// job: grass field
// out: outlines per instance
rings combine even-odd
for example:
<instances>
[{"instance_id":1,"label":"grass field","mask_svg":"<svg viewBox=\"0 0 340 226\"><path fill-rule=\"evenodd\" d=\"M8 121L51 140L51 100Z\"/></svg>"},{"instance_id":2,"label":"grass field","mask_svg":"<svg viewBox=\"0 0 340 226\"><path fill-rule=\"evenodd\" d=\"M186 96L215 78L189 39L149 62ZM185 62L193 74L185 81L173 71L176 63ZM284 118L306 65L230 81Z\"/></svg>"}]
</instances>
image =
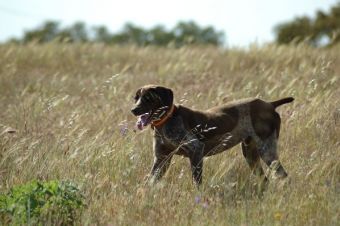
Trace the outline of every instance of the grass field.
<instances>
[{"instance_id":1,"label":"grass field","mask_svg":"<svg viewBox=\"0 0 340 226\"><path fill-rule=\"evenodd\" d=\"M78 224L85 225L273 225L340 225L340 46L329 49L315 49L304 46L288 47L266 46L262 47L252 46L247 50L237 49L222 50L208 47L187 47L178 49L123 47L113 47L92 44L72 45L53 44L28 46L0 45L0 192L7 192L11 186L25 183L34 179L45 180L71 180L80 185L85 196L87 205ZM143 184L144 176L149 172L153 159L151 129L141 132L134 132L135 117L130 113L135 89L147 83L160 84L171 87L175 93L175 101L186 106L199 109L206 109L225 102L241 98L258 96L266 100L273 100L291 95L295 98L295 102L278 108L282 118L282 126L279 143L280 158L289 175L289 179L285 181L272 181L262 197L257 191L257 178L252 176L238 146L224 153L205 159L202 191L197 191L191 182L189 160L176 156L168 173L160 183L153 187Z\"/></svg>"}]
</instances>

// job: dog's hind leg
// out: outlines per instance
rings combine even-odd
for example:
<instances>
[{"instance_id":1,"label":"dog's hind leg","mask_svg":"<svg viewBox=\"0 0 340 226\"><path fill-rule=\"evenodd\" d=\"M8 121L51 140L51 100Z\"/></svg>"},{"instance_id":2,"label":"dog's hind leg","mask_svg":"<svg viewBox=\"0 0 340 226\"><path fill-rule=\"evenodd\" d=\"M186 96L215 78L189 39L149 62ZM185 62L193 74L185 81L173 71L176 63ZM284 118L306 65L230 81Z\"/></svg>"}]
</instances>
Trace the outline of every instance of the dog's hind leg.
<instances>
[{"instance_id":1,"label":"dog's hind leg","mask_svg":"<svg viewBox=\"0 0 340 226\"><path fill-rule=\"evenodd\" d=\"M277 148L277 138L276 131L274 131L271 136L270 136L264 140L260 146L259 150L259 154L261 158L268 166L272 170L275 172L275 176L280 178L284 178L288 175L278 159Z\"/></svg>"},{"instance_id":2,"label":"dog's hind leg","mask_svg":"<svg viewBox=\"0 0 340 226\"><path fill-rule=\"evenodd\" d=\"M244 156L247 162L253 173L254 174L258 176L263 176L264 174L260 161L260 156L258 151L257 146L253 139L250 136L243 141L242 142L241 144L243 156Z\"/></svg>"}]
</instances>

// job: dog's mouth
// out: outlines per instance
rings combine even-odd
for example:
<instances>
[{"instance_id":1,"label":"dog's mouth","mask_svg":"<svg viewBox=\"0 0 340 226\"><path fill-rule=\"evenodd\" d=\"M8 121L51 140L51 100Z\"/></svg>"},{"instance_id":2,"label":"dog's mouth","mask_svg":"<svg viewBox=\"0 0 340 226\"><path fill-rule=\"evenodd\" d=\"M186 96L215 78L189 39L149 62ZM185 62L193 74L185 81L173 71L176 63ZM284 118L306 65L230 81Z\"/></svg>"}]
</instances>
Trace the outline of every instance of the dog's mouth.
<instances>
[{"instance_id":1,"label":"dog's mouth","mask_svg":"<svg viewBox=\"0 0 340 226\"><path fill-rule=\"evenodd\" d=\"M141 114L142 115L137 115L137 119L136 126L139 130L142 130L149 125L152 121L156 120L160 120L164 115L167 112L168 106L163 106L165 107L161 107L156 110L150 110L149 112Z\"/></svg>"},{"instance_id":2,"label":"dog's mouth","mask_svg":"<svg viewBox=\"0 0 340 226\"><path fill-rule=\"evenodd\" d=\"M152 119L152 111L145 113L138 116L137 115L137 120L136 125L139 130L142 130L151 123Z\"/></svg>"}]
</instances>

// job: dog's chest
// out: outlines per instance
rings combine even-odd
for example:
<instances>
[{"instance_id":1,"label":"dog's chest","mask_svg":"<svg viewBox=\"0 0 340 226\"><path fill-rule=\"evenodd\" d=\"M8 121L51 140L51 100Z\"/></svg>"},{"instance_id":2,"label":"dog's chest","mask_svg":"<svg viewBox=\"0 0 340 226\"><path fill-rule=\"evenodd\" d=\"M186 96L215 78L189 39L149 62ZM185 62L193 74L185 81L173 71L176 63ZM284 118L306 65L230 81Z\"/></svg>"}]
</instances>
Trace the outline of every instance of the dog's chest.
<instances>
[{"instance_id":1,"label":"dog's chest","mask_svg":"<svg viewBox=\"0 0 340 226\"><path fill-rule=\"evenodd\" d=\"M195 142L199 142L199 139L190 131L185 130L185 128L179 124L175 124L165 128L161 131L161 138L165 144L171 145L177 148L178 147L183 145L187 145L189 144L194 145Z\"/></svg>"},{"instance_id":2,"label":"dog's chest","mask_svg":"<svg viewBox=\"0 0 340 226\"><path fill-rule=\"evenodd\" d=\"M202 149L202 142L190 131L186 130L180 117L174 117L161 128L155 130L156 139L162 144L174 150L178 150L174 153L182 155L188 155L192 151L198 150Z\"/></svg>"}]
</instances>

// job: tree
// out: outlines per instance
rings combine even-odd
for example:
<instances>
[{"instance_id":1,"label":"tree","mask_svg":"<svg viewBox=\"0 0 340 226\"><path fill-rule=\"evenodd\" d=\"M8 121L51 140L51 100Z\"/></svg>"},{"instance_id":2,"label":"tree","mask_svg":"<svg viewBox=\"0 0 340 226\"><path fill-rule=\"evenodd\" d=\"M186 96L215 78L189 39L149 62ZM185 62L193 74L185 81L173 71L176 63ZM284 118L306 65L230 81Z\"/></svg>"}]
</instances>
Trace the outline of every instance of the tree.
<instances>
[{"instance_id":1,"label":"tree","mask_svg":"<svg viewBox=\"0 0 340 226\"><path fill-rule=\"evenodd\" d=\"M210 26L205 28L200 28L195 22L191 21L189 22L179 22L174 29L173 32L175 36L175 40L177 45L179 46L187 44L203 44L222 45L224 40L224 36L223 32L217 32L214 28Z\"/></svg>"},{"instance_id":2,"label":"tree","mask_svg":"<svg viewBox=\"0 0 340 226\"><path fill-rule=\"evenodd\" d=\"M88 32L86 26L83 22L76 22L71 26L64 29L60 30L56 38L63 42L85 42L89 41L88 34L87 35Z\"/></svg>"},{"instance_id":3,"label":"tree","mask_svg":"<svg viewBox=\"0 0 340 226\"><path fill-rule=\"evenodd\" d=\"M98 26L93 28L94 32L94 41L97 42L110 43L112 39L112 36L108 30L105 26Z\"/></svg>"},{"instance_id":4,"label":"tree","mask_svg":"<svg viewBox=\"0 0 340 226\"><path fill-rule=\"evenodd\" d=\"M287 44L293 42L298 43L310 38L310 42L314 41L312 37L313 35L312 21L307 17L299 17L301 18L296 18L295 21L278 25L275 29L276 29L277 37L277 42L281 44Z\"/></svg>"},{"instance_id":5,"label":"tree","mask_svg":"<svg viewBox=\"0 0 340 226\"><path fill-rule=\"evenodd\" d=\"M86 26L83 22L76 22L76 23L72 25L69 29L69 31L71 35L73 41L76 42L85 42L89 40L88 38L88 34Z\"/></svg>"},{"instance_id":6,"label":"tree","mask_svg":"<svg viewBox=\"0 0 340 226\"><path fill-rule=\"evenodd\" d=\"M275 28L276 38L276 42L280 44L299 43L304 41L315 46L319 46L323 44L323 40L327 40L327 45L333 45L340 42L340 3L339 3L332 7L331 6L330 12L326 13L322 11L317 11L316 13L315 20L308 17L300 17L296 18L292 21L285 23L280 24Z\"/></svg>"},{"instance_id":7,"label":"tree","mask_svg":"<svg viewBox=\"0 0 340 226\"><path fill-rule=\"evenodd\" d=\"M38 43L42 43L51 41L56 38L59 32L59 23L54 21L46 21L42 26L37 28L37 29L30 31L26 31L23 40L24 43L28 42L37 41Z\"/></svg>"},{"instance_id":8,"label":"tree","mask_svg":"<svg viewBox=\"0 0 340 226\"><path fill-rule=\"evenodd\" d=\"M131 23L127 23L123 28L122 32L115 35L113 35L112 40L113 43L124 44L135 44L139 46L144 46L148 44L149 44L147 31L146 31L142 28L134 25Z\"/></svg>"},{"instance_id":9,"label":"tree","mask_svg":"<svg viewBox=\"0 0 340 226\"><path fill-rule=\"evenodd\" d=\"M166 29L162 26L158 25L153 28L148 32L149 36L149 40L152 44L160 46L166 46L172 43L174 43L175 39L175 37L174 33L170 31L171 32L166 31Z\"/></svg>"}]
</instances>

